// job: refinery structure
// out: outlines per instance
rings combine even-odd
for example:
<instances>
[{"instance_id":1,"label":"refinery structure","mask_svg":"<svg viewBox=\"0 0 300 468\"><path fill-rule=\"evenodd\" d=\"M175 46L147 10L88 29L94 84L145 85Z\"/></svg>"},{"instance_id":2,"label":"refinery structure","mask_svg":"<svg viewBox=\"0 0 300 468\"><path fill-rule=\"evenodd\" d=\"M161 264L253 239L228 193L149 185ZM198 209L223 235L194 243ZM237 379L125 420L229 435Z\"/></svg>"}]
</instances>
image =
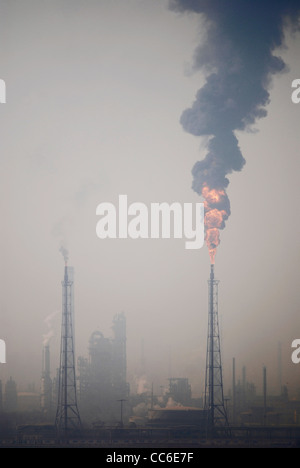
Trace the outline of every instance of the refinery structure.
<instances>
[{"instance_id":1,"label":"refinery structure","mask_svg":"<svg viewBox=\"0 0 300 468\"><path fill-rule=\"evenodd\" d=\"M297 445L300 438L300 400L291 401L279 370L280 391L277 396L268 394L267 367L262 368L261 389L257 389L255 385L247 380L246 367L242 367L242 378L237 380L236 358L232 360L232 385L225 394L223 383L223 373L218 312L218 282L215 278L214 262L212 263L208 285L208 313L206 366L205 375L197 377L204 385L203 398L194 398L189 379L184 376L166 376L167 385L162 395L159 389L152 387L138 393L130 388L127 377L127 346L126 315L122 312L112 317L112 337L106 337L98 330L91 334L87 347L87 355L76 357L75 342L74 269L68 265L66 256L62 287L60 360L55 375L51 375L51 349L49 341L45 342L42 351L41 383L39 391L18 392L16 382L10 377L4 387L0 381L0 438L2 444L37 445L51 444L55 446L76 442L85 446L91 439L100 446L136 446L150 446L153 442L171 447L173 443L213 446L216 440L228 446L237 444L250 446L260 440L262 444L276 444L280 440L287 444Z\"/></svg>"},{"instance_id":2,"label":"refinery structure","mask_svg":"<svg viewBox=\"0 0 300 468\"><path fill-rule=\"evenodd\" d=\"M75 318L74 295L74 268L67 265L68 258L65 250L64 255L65 262L64 277L62 283L62 311L60 361L56 376L53 383L50 373L50 347L48 342L43 348L43 357L41 387L41 409L49 421L55 411L55 426L59 434L65 435L71 432L82 431L81 413L89 423L97 421L118 421L119 413L116 402L129 397L129 385L126 380L126 369L127 365L126 352L126 319L124 313L116 314L113 320L113 338L107 338L99 331L93 332L89 340L88 349L88 357L80 356L75 359Z\"/></svg>"},{"instance_id":3,"label":"refinery structure","mask_svg":"<svg viewBox=\"0 0 300 468\"><path fill-rule=\"evenodd\" d=\"M6 105L6 80L0 79L0 102L3 113L3 215L1 319L0 362L0 447L230 447L300 447L300 381L294 355L299 310L297 246L299 149L296 109L299 99L299 80L293 75L299 62L300 0L253 1L247 0L182 0L115 2L34 2L1 2L3 53L3 72L10 81L9 99ZM219 286L223 280L215 263L221 235L231 215L231 195L239 207L240 218L232 227L229 249L223 258L223 274L229 277L224 296ZM41 340L42 317L61 301L58 313L60 342L53 339L50 332ZM152 344L147 358L151 364L138 370L133 358L144 330ZM58 268L51 249L58 240L73 244L78 264L70 265L68 251L61 246L65 266ZM194 218L193 202L179 203L173 200L188 197L186 168L197 144L199 155L191 168L191 188L198 201ZM199 282L199 257L191 252L202 247L203 235L209 255L209 269ZM131 250L131 246L157 240L168 242L159 250ZM186 255L171 252L173 240L186 237ZM251 161L245 177L231 193L229 185L245 167L247 156ZM168 345L176 349L173 370L164 363ZM103 197L118 198L118 206L102 201ZM81 270L80 285L75 278L74 267ZM140 201L129 204L126 192ZM189 101L179 115L177 111L187 97ZM80 308L76 301L77 284L80 292ZM156 203L161 196L173 202ZM285 357L285 373L282 368L282 351ZM111 333L104 331L109 319ZM268 123L258 124L269 114ZM219 317L224 312L225 328ZM84 351L77 349L77 338ZM135 377L144 383L136 386ZM184 134L177 134L179 124Z\"/></svg>"},{"instance_id":4,"label":"refinery structure","mask_svg":"<svg viewBox=\"0 0 300 468\"><path fill-rule=\"evenodd\" d=\"M82 411L88 420L106 421L105 420L115 421L119 419L119 406L115 403L129 397L129 385L126 379L126 319L124 313L114 315L113 324L113 338L107 338L99 331L92 332L89 342L88 357L79 356L78 361L78 382L80 405Z\"/></svg>"}]
</instances>

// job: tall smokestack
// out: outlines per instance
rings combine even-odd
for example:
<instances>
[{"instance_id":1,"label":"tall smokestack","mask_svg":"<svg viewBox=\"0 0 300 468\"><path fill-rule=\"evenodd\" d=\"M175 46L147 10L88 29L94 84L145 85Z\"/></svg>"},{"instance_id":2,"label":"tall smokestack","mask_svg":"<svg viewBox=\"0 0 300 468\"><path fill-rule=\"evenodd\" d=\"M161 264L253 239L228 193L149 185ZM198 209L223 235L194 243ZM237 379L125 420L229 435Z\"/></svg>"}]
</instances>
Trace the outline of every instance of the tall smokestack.
<instances>
[{"instance_id":1,"label":"tall smokestack","mask_svg":"<svg viewBox=\"0 0 300 468\"><path fill-rule=\"evenodd\" d=\"M0 379L0 415L3 411L3 395L2 386L2 382Z\"/></svg>"},{"instance_id":2,"label":"tall smokestack","mask_svg":"<svg viewBox=\"0 0 300 468\"><path fill-rule=\"evenodd\" d=\"M44 349L44 372L46 375L50 375L50 348L48 344Z\"/></svg>"},{"instance_id":3,"label":"tall smokestack","mask_svg":"<svg viewBox=\"0 0 300 468\"><path fill-rule=\"evenodd\" d=\"M207 430L211 435L215 435L215 429L219 426L228 426L228 421L224 401L222 369L218 314L218 282L214 276L214 266L212 263L210 273L210 279L208 282L208 324L207 347L206 364L205 389L205 403L204 407L207 412Z\"/></svg>"},{"instance_id":4,"label":"tall smokestack","mask_svg":"<svg viewBox=\"0 0 300 468\"><path fill-rule=\"evenodd\" d=\"M237 423L236 422L236 367L235 358L233 358L232 378L232 389L233 407L233 424Z\"/></svg>"},{"instance_id":5,"label":"tall smokestack","mask_svg":"<svg viewBox=\"0 0 300 468\"><path fill-rule=\"evenodd\" d=\"M69 267L65 258L64 279L62 282L62 316L61 339L60 364L59 373L58 398L55 423L60 437L68 437L69 430L80 430L82 426L77 404L76 374L75 371L75 361L73 319L73 281L69 274Z\"/></svg>"},{"instance_id":6,"label":"tall smokestack","mask_svg":"<svg viewBox=\"0 0 300 468\"><path fill-rule=\"evenodd\" d=\"M52 407L52 381L50 375L50 349L49 345L43 346L43 357L42 370L41 393L41 407L43 412L47 413L51 413Z\"/></svg>"},{"instance_id":7,"label":"tall smokestack","mask_svg":"<svg viewBox=\"0 0 300 468\"><path fill-rule=\"evenodd\" d=\"M281 342L278 342L278 383L279 395L282 395L283 391L282 393L282 347Z\"/></svg>"},{"instance_id":8,"label":"tall smokestack","mask_svg":"<svg viewBox=\"0 0 300 468\"><path fill-rule=\"evenodd\" d=\"M263 392L264 410L264 423L266 426L267 418L267 370L265 366L263 368Z\"/></svg>"},{"instance_id":9,"label":"tall smokestack","mask_svg":"<svg viewBox=\"0 0 300 468\"><path fill-rule=\"evenodd\" d=\"M244 407L246 403L246 368L247 367L243 366L242 371L242 403Z\"/></svg>"}]
</instances>

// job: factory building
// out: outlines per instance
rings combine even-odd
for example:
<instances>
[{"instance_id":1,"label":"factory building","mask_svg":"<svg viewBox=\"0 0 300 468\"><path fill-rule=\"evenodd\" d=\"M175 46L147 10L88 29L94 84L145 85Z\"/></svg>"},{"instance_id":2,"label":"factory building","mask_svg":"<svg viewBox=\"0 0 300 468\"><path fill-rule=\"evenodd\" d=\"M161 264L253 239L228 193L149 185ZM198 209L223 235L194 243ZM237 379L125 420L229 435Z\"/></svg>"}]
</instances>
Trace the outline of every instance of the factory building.
<instances>
[{"instance_id":1,"label":"factory building","mask_svg":"<svg viewBox=\"0 0 300 468\"><path fill-rule=\"evenodd\" d=\"M168 399L171 398L176 402L182 405L186 405L188 406L192 404L192 395L191 386L187 378L169 378L169 390L166 396Z\"/></svg>"},{"instance_id":2,"label":"factory building","mask_svg":"<svg viewBox=\"0 0 300 468\"><path fill-rule=\"evenodd\" d=\"M129 394L129 386L126 380L126 319L124 313L120 313L114 317L112 326L113 334L113 338L107 338L99 331L92 332L89 342L89 354L88 358L82 357L78 357L79 393L79 403L81 413L86 420L91 421L118 421L120 418L120 405L118 400L127 398Z\"/></svg>"}]
</instances>

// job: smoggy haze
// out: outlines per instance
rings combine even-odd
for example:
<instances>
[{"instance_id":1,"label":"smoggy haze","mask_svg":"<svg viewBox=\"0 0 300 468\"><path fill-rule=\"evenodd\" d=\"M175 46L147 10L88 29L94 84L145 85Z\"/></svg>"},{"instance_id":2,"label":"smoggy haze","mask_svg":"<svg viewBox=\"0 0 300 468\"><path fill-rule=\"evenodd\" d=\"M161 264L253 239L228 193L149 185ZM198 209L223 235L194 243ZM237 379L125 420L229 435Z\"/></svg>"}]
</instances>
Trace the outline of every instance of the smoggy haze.
<instances>
[{"instance_id":1,"label":"smoggy haze","mask_svg":"<svg viewBox=\"0 0 300 468\"><path fill-rule=\"evenodd\" d=\"M53 375L58 364L60 332L61 289L64 261L59 249L62 245L69 250L69 263L75 270L76 355L87 355L89 337L95 329L110 337L113 316L123 310L127 320L127 356L128 376L132 385L140 370L143 341L146 381L160 387L171 376L189 378L194 392L201 395L204 385L207 320L207 282L210 262L207 248L188 251L178 239L99 239L96 235L96 207L103 202L117 203L120 194L127 194L129 203L180 202L196 203L202 201L192 188L192 167L206 155L207 136L196 136L184 131L180 122L183 111L192 106L197 92L205 82L204 70L194 70L193 53L205 39L205 24L198 14L183 14L169 10L167 1L128 0L102 1L20 1L0 3L1 78L5 80L7 91L6 104L0 105L1 153L1 253L0 338L6 340L7 364L1 364L0 377L4 381L11 376L23 387L40 380L43 339L50 333L51 363ZM257 392L261 390L263 365L267 365L270 389L278 390L277 354L278 342L282 344L283 382L294 395L299 385L300 366L291 362L292 340L300 338L299 303L299 149L299 106L291 101L291 82L300 76L300 36L286 31L286 47L276 51L288 66L287 72L275 74L269 87L270 103L266 105L267 116L255 123L256 132L235 131L245 163L242 171L228 175L231 210L216 256L215 274L219 281L219 310L222 332L225 390L231 385L231 361L235 356L239 378L243 364L247 366L247 378L257 384Z\"/></svg>"}]
</instances>

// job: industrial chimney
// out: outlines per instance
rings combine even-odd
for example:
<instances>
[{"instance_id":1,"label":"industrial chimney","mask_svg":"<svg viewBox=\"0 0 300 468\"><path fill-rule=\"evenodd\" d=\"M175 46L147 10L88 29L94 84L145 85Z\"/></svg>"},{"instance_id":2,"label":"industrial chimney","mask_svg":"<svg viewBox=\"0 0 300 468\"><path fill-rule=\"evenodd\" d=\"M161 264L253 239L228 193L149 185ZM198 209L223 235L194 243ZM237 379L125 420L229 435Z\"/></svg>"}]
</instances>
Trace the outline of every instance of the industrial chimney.
<instances>
[{"instance_id":1,"label":"industrial chimney","mask_svg":"<svg viewBox=\"0 0 300 468\"><path fill-rule=\"evenodd\" d=\"M42 368L41 391L41 408L44 413L50 414L52 410L52 381L50 375L50 348L48 344L43 347Z\"/></svg>"},{"instance_id":2,"label":"industrial chimney","mask_svg":"<svg viewBox=\"0 0 300 468\"><path fill-rule=\"evenodd\" d=\"M205 392L205 406L208 416L208 420L207 429L209 434L213 435L217 426L228 426L228 421L224 401L222 371L221 354L219 328L218 317L218 285L219 281L214 278L214 264L211 265L210 279L208 283L208 327L207 348L206 365Z\"/></svg>"},{"instance_id":3,"label":"industrial chimney","mask_svg":"<svg viewBox=\"0 0 300 468\"><path fill-rule=\"evenodd\" d=\"M65 258L64 280L62 282L62 316L61 339L60 366L59 371L58 400L55 424L60 437L67 437L71 430L77 430L81 429L81 422L77 404L75 365L74 340L73 333L73 317L74 313L73 300L73 277L69 278L69 268L67 265L67 258Z\"/></svg>"}]
</instances>

